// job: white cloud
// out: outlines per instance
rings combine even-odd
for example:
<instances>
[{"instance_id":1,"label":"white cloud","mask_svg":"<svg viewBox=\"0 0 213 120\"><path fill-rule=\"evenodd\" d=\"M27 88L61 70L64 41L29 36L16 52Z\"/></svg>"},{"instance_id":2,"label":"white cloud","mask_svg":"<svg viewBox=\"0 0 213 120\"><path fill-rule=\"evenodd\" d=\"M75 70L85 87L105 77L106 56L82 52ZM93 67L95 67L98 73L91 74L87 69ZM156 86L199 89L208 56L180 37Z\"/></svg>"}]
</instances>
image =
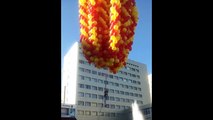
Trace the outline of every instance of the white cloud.
<instances>
[{"instance_id":1,"label":"white cloud","mask_svg":"<svg viewBox=\"0 0 213 120\"><path fill-rule=\"evenodd\" d=\"M152 100L152 74L149 74L148 76L148 80L150 92L151 102Z\"/></svg>"}]
</instances>

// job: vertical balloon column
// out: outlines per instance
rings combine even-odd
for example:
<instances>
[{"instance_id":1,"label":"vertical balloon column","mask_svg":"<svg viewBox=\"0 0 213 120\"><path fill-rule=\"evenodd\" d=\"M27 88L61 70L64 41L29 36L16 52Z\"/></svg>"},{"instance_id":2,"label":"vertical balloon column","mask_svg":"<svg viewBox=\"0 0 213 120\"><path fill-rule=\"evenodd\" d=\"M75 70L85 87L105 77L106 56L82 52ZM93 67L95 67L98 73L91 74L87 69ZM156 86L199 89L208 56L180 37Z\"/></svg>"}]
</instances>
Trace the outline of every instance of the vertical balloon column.
<instances>
[{"instance_id":1,"label":"vertical balloon column","mask_svg":"<svg viewBox=\"0 0 213 120\"><path fill-rule=\"evenodd\" d=\"M127 58L129 53L132 49L133 40L134 40L135 29L137 25L138 19L138 14L136 6L135 0L79 0L79 6L80 28L80 40L84 56L88 61L90 63L94 64L98 68L108 68L110 72L114 73L114 74L118 72L122 67L126 65Z\"/></svg>"}]
</instances>

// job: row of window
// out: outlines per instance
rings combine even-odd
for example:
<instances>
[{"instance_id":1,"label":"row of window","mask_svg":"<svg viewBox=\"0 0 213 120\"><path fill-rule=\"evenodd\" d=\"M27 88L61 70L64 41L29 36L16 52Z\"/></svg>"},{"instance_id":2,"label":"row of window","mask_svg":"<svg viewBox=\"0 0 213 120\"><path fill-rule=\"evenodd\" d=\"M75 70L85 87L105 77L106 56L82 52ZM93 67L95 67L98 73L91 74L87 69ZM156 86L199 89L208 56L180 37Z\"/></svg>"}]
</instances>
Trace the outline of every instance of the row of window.
<instances>
[{"instance_id":1,"label":"row of window","mask_svg":"<svg viewBox=\"0 0 213 120\"><path fill-rule=\"evenodd\" d=\"M124 82L136 84L140 84L139 85L141 84L140 81L138 81L134 80L121 77L115 76L114 75L114 79L117 80Z\"/></svg>"},{"instance_id":2,"label":"row of window","mask_svg":"<svg viewBox=\"0 0 213 120\"><path fill-rule=\"evenodd\" d=\"M94 107L103 107L103 103L90 102L86 101L85 102L83 101L78 101L78 106ZM106 104L105 107L111 109L115 109L120 110L129 109L130 107L131 106L118 105L110 104Z\"/></svg>"},{"instance_id":3,"label":"row of window","mask_svg":"<svg viewBox=\"0 0 213 120\"><path fill-rule=\"evenodd\" d=\"M105 80L105 81L101 79L93 78L87 76L79 75L80 80L84 80L88 81L95 82L103 84L105 84L113 86L120 87L118 86L128 89L129 88L130 89L137 90L137 89L137 87L133 88L135 87L132 86L121 84L114 82L110 82ZM118 80L124 81L128 83L132 83L138 85L142 84L141 83L140 81L137 81L129 79L124 78L124 79L121 77L120 76ZM141 90L142 89L138 89L140 92Z\"/></svg>"},{"instance_id":4,"label":"row of window","mask_svg":"<svg viewBox=\"0 0 213 120\"><path fill-rule=\"evenodd\" d=\"M113 117L120 116L120 113L116 113L104 112L91 111L85 110L86 111L82 110L78 110L78 115L92 116L100 116Z\"/></svg>"},{"instance_id":5,"label":"row of window","mask_svg":"<svg viewBox=\"0 0 213 120\"><path fill-rule=\"evenodd\" d=\"M107 112L102 112L94 111L84 110L86 111L82 110L78 110L77 113L78 111L78 115L94 116L101 116L112 117L116 117L121 116L121 113L117 113ZM144 111L143 110L144 115L150 114L150 111L148 111L148 113Z\"/></svg>"},{"instance_id":6,"label":"row of window","mask_svg":"<svg viewBox=\"0 0 213 120\"><path fill-rule=\"evenodd\" d=\"M151 114L150 110L151 112L151 109L149 108L145 108L147 109L143 109L143 114L146 115Z\"/></svg>"},{"instance_id":7,"label":"row of window","mask_svg":"<svg viewBox=\"0 0 213 120\"><path fill-rule=\"evenodd\" d=\"M142 94L134 93L130 92L122 91L111 89L109 89L109 93L119 94L128 96L141 97L142 99ZM102 87L93 86L84 84L80 84L79 82L79 88L84 88L89 90L93 90L104 91L104 88Z\"/></svg>"},{"instance_id":8,"label":"row of window","mask_svg":"<svg viewBox=\"0 0 213 120\"><path fill-rule=\"evenodd\" d=\"M80 92L78 92L78 96L81 97L90 98L103 100L104 98L104 96L102 95L88 93ZM110 96L109 96L105 99L112 101L123 102L132 103L135 101L132 99L128 99L116 97ZM142 98L142 95L140 94L134 93L136 94L132 94L136 97L137 96L141 98ZM138 100L137 102L141 104L143 104L143 102Z\"/></svg>"},{"instance_id":9,"label":"row of window","mask_svg":"<svg viewBox=\"0 0 213 120\"><path fill-rule=\"evenodd\" d=\"M138 79L140 79L140 75L136 75L131 73L128 73L124 71L119 71L120 74L126 75L131 77L134 77L135 78L137 77ZM127 69L131 69L130 67L127 67ZM139 73L139 70L138 70ZM134 68L133 68L134 69ZM135 71L135 70L134 70Z\"/></svg>"},{"instance_id":10,"label":"row of window","mask_svg":"<svg viewBox=\"0 0 213 120\"><path fill-rule=\"evenodd\" d=\"M127 65L130 65L136 67L140 67L134 64L128 63L127 63Z\"/></svg>"},{"instance_id":11,"label":"row of window","mask_svg":"<svg viewBox=\"0 0 213 120\"><path fill-rule=\"evenodd\" d=\"M96 75L103 76L108 76L113 79L113 75L110 75L109 73L109 75L105 73L99 72L98 72L94 70L91 71L90 69L79 67L79 70L83 72L85 72L91 74L91 73ZM129 76L131 77L140 79L140 75L136 75L131 73L128 73L124 71L120 71L118 72L124 75ZM138 72L139 72L139 71L138 70Z\"/></svg>"},{"instance_id":12,"label":"row of window","mask_svg":"<svg viewBox=\"0 0 213 120\"><path fill-rule=\"evenodd\" d=\"M133 68L128 66L123 67L126 69L129 70L136 72L140 73L139 72L139 69L136 69L139 67L139 66L129 63L126 64L132 66L137 67L137 68ZM90 66L92 65L90 64L86 61L82 60L79 60L80 65L81 64L84 64ZM106 71L106 68L105 69Z\"/></svg>"}]
</instances>

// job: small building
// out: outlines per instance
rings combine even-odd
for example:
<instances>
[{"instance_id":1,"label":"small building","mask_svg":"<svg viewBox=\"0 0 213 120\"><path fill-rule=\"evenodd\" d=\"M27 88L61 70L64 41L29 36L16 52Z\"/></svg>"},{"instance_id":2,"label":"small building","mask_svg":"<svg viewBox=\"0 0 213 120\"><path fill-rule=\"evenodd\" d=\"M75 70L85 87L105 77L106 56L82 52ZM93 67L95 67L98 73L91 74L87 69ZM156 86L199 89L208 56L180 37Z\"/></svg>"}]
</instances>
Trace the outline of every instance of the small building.
<instances>
[{"instance_id":1,"label":"small building","mask_svg":"<svg viewBox=\"0 0 213 120\"><path fill-rule=\"evenodd\" d=\"M77 120L75 117L75 109L73 105L62 104L61 107L61 120Z\"/></svg>"}]
</instances>

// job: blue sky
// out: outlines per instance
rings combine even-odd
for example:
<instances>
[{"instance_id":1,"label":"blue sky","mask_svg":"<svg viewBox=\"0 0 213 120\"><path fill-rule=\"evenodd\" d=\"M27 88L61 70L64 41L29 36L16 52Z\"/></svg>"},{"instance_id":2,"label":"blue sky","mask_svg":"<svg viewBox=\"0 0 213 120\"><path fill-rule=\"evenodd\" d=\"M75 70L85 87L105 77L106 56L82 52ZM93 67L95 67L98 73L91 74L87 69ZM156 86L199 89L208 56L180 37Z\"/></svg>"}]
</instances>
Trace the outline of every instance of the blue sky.
<instances>
[{"instance_id":1,"label":"blue sky","mask_svg":"<svg viewBox=\"0 0 213 120\"><path fill-rule=\"evenodd\" d=\"M152 0L136 0L136 4L138 9L139 14L139 18L138 25L137 25L134 39L132 49L128 57L129 59L137 61L143 63L147 65L148 74L152 74ZM78 6L78 0L61 0L61 16L61 45L61 55L62 65L63 63L63 58L66 53L73 44L77 41L79 41L80 33L79 27Z\"/></svg>"}]
</instances>

